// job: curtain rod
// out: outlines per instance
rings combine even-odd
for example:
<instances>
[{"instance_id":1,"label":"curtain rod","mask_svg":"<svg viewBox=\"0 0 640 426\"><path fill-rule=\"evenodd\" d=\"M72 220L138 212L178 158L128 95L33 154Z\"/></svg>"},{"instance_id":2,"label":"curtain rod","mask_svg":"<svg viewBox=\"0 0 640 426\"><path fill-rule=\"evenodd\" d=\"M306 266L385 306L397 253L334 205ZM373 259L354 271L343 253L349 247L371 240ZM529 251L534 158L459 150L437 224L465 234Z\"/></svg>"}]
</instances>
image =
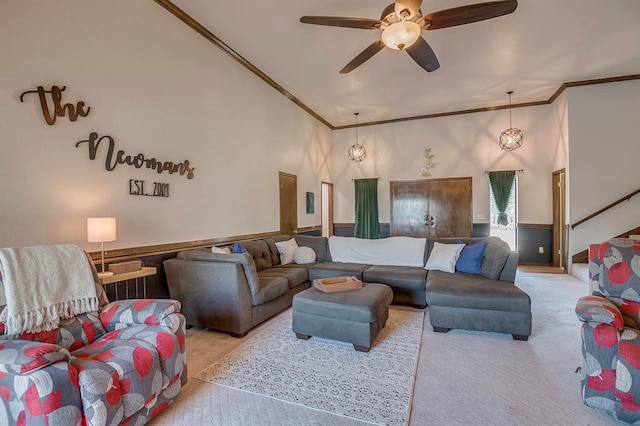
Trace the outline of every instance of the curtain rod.
<instances>
[{"instance_id":1,"label":"curtain rod","mask_svg":"<svg viewBox=\"0 0 640 426\"><path fill-rule=\"evenodd\" d=\"M493 172L499 172L508 171L512 171L516 173L524 173L524 171L523 169L520 169L516 170L509 170L491 171L486 171L483 173L487 174Z\"/></svg>"},{"instance_id":2,"label":"curtain rod","mask_svg":"<svg viewBox=\"0 0 640 426\"><path fill-rule=\"evenodd\" d=\"M352 180L352 182L356 180L358 180L354 178L350 180ZM370 178L358 178L361 179L372 179ZM375 179L380 180L382 179L379 177Z\"/></svg>"}]
</instances>

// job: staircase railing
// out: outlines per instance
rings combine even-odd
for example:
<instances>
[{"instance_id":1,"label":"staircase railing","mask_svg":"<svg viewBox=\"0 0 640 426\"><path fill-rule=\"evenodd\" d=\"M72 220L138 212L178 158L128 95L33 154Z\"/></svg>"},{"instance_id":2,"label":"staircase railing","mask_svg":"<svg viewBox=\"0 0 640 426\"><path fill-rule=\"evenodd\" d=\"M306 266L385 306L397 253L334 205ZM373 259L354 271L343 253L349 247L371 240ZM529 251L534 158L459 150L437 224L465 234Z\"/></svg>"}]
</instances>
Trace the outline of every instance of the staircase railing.
<instances>
[{"instance_id":1,"label":"staircase railing","mask_svg":"<svg viewBox=\"0 0 640 426\"><path fill-rule=\"evenodd\" d=\"M572 256L572 263L588 263L588 250L585 250L577 253ZM640 235L640 226L635 228L612 238L628 238L632 235Z\"/></svg>"},{"instance_id":2,"label":"staircase railing","mask_svg":"<svg viewBox=\"0 0 640 426\"><path fill-rule=\"evenodd\" d=\"M578 221L571 225L571 230L583 223L616 206L624 201L628 201L634 196L640 193L640 189L639 189L623 197L616 201L597 211L593 213Z\"/></svg>"}]
</instances>

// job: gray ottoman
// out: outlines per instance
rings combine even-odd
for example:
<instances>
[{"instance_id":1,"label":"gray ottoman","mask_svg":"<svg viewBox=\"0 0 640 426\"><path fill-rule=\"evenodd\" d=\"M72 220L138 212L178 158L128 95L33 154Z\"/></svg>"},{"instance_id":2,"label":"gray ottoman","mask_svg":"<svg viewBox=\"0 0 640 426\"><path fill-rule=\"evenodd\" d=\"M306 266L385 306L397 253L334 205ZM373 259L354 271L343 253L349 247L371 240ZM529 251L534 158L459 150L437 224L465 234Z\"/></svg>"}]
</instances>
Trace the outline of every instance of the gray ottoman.
<instances>
[{"instance_id":1,"label":"gray ottoman","mask_svg":"<svg viewBox=\"0 0 640 426\"><path fill-rule=\"evenodd\" d=\"M388 309L393 297L392 290L387 285L375 283L364 283L362 289L331 293L325 293L314 288L310 288L294 296L292 306L292 328L298 338L307 339L312 336L316 336L351 343L357 351L368 352L379 331L383 328L388 317Z\"/></svg>"}]
</instances>

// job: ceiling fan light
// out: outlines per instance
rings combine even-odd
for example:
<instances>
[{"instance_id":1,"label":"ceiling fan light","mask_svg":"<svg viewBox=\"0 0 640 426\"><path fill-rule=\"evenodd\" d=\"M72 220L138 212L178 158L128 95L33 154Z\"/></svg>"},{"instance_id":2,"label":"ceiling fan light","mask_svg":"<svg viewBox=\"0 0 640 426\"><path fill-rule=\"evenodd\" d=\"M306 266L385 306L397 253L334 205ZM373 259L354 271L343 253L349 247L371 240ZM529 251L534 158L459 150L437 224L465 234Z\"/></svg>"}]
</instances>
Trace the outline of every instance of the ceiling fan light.
<instances>
[{"instance_id":1,"label":"ceiling fan light","mask_svg":"<svg viewBox=\"0 0 640 426\"><path fill-rule=\"evenodd\" d=\"M512 151L522 146L523 138L523 133L521 130L514 128L509 128L501 133L500 138L499 144L501 149L508 151Z\"/></svg>"},{"instance_id":2,"label":"ceiling fan light","mask_svg":"<svg viewBox=\"0 0 640 426\"><path fill-rule=\"evenodd\" d=\"M421 30L420 26L416 23L412 21L401 21L392 24L383 30L381 38L386 47L396 50L403 50L414 44L420 36Z\"/></svg>"}]
</instances>

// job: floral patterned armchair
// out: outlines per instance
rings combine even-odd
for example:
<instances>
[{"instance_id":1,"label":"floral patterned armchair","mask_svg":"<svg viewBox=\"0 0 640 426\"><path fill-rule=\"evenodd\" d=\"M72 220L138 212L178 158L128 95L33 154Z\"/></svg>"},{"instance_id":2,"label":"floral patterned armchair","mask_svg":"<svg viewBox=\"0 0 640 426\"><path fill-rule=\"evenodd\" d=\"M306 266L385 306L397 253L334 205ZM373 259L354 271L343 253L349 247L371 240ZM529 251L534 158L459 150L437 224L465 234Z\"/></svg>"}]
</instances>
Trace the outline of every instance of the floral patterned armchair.
<instances>
[{"instance_id":1,"label":"floral patterned armchair","mask_svg":"<svg viewBox=\"0 0 640 426\"><path fill-rule=\"evenodd\" d=\"M100 306L99 310L60 321L59 327L50 331L5 335L5 324L0 324L0 425L67 425L144 424L169 405L177 396L182 386L186 384L185 321L178 301L145 299L120 301L109 303L102 287L99 283L94 264L89 260L93 275ZM7 306L0 306L1 313Z\"/></svg>"},{"instance_id":2,"label":"floral patterned armchair","mask_svg":"<svg viewBox=\"0 0 640 426\"><path fill-rule=\"evenodd\" d=\"M613 239L606 242L589 246L589 276L593 290L592 295L583 297L578 300L575 311L582 323L582 350L584 364L582 370L582 395L584 403L588 406L609 411L617 419L631 423L640 421L640 241L629 239Z\"/></svg>"}]
</instances>

